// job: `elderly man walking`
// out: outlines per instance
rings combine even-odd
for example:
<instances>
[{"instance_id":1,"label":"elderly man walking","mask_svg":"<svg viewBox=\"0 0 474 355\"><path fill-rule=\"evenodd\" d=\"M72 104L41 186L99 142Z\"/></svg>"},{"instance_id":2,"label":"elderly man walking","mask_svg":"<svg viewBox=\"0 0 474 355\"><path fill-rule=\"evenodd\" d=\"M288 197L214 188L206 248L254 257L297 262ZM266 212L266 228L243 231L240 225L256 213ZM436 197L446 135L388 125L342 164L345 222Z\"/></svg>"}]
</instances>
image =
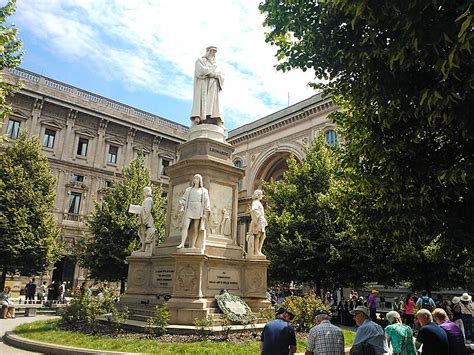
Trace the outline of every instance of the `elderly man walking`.
<instances>
[{"instance_id":1,"label":"elderly man walking","mask_svg":"<svg viewBox=\"0 0 474 355\"><path fill-rule=\"evenodd\" d=\"M368 308L364 306L357 306L354 310L350 311L358 327L353 345L349 354L354 355L368 353L384 355L389 353L388 346L385 337L384 331L382 327L371 320L370 319L370 313Z\"/></svg>"},{"instance_id":2,"label":"elderly man walking","mask_svg":"<svg viewBox=\"0 0 474 355\"><path fill-rule=\"evenodd\" d=\"M296 351L296 334L294 328L289 323L290 320L294 318L294 314L282 307L276 311L276 319L267 323L264 328L261 335L260 351L262 355L283 355L294 354Z\"/></svg>"},{"instance_id":3,"label":"elderly man walking","mask_svg":"<svg viewBox=\"0 0 474 355\"><path fill-rule=\"evenodd\" d=\"M331 316L330 313L323 309L317 309L314 314L314 320L316 324L309 332L307 348L305 355L321 354L324 355L344 355L344 337L342 331L337 327L330 323Z\"/></svg>"}]
</instances>

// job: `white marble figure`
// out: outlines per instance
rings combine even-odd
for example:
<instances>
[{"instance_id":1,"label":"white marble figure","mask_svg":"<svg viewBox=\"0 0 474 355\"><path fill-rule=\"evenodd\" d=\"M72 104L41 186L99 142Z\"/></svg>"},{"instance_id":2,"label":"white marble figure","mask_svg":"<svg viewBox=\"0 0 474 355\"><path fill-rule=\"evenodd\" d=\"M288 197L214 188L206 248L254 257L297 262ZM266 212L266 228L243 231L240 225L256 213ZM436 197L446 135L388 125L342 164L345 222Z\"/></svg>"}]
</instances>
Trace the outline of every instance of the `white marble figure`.
<instances>
[{"instance_id":1,"label":"white marble figure","mask_svg":"<svg viewBox=\"0 0 474 355\"><path fill-rule=\"evenodd\" d=\"M220 233L221 235L230 236L231 234L231 225L230 216L228 210L225 208L223 208L222 211L222 217L220 225Z\"/></svg>"},{"instance_id":2,"label":"white marble figure","mask_svg":"<svg viewBox=\"0 0 474 355\"><path fill-rule=\"evenodd\" d=\"M201 124L201 123L212 124L222 127L224 123L222 114L220 108L219 96L223 86L224 76L218 69L215 61L216 47L212 46L206 48L206 54L195 62L194 87L193 103L191 117L192 125Z\"/></svg>"},{"instance_id":3,"label":"white marble figure","mask_svg":"<svg viewBox=\"0 0 474 355\"><path fill-rule=\"evenodd\" d=\"M206 222L209 218L210 212L210 202L208 190L203 187L203 180L201 175L195 174L192 181L192 186L187 188L179 202L179 211L183 216L183 220L181 234L181 243L176 247L180 249L184 247L186 241L190 236L189 245L190 248L195 248L198 246L203 250L205 249L206 235Z\"/></svg>"},{"instance_id":4,"label":"white marble figure","mask_svg":"<svg viewBox=\"0 0 474 355\"><path fill-rule=\"evenodd\" d=\"M254 191L252 196L251 211L250 210L251 217L251 221L247 240L252 239L248 244L248 248L247 253L251 256L263 256L262 251L263 244L266 237L265 229L267 225L267 222L265 218L264 209L261 200L263 196L263 191L259 189ZM248 238L252 236L254 238Z\"/></svg>"},{"instance_id":5,"label":"white marble figure","mask_svg":"<svg viewBox=\"0 0 474 355\"><path fill-rule=\"evenodd\" d=\"M153 202L152 193L151 187L145 187L143 190L145 198L141 206L130 205L129 212L138 214L140 223L138 230L138 234L140 238L141 244L141 249L137 252L150 252L153 248L155 241L155 237L156 229L154 224L154 220L151 211L153 206Z\"/></svg>"}]
</instances>

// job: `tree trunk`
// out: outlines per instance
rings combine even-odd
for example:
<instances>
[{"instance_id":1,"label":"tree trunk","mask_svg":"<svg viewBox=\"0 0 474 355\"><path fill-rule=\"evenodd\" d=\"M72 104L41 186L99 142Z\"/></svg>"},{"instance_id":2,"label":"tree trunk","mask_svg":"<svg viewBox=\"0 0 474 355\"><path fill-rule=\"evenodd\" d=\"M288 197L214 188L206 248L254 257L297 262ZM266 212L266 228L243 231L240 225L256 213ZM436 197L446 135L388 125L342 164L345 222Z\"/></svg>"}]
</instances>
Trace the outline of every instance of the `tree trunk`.
<instances>
[{"instance_id":1,"label":"tree trunk","mask_svg":"<svg viewBox=\"0 0 474 355\"><path fill-rule=\"evenodd\" d=\"M2 272L0 279L0 291L3 291L5 286L7 271L5 267L4 269L3 267Z\"/></svg>"},{"instance_id":2,"label":"tree trunk","mask_svg":"<svg viewBox=\"0 0 474 355\"><path fill-rule=\"evenodd\" d=\"M322 290L321 280L319 278L315 280L316 288L316 294L319 296L317 297L323 298L323 295L321 294Z\"/></svg>"},{"instance_id":3,"label":"tree trunk","mask_svg":"<svg viewBox=\"0 0 474 355\"><path fill-rule=\"evenodd\" d=\"M125 281L126 281L125 279L121 279L120 282L120 293L121 295L125 293Z\"/></svg>"}]
</instances>

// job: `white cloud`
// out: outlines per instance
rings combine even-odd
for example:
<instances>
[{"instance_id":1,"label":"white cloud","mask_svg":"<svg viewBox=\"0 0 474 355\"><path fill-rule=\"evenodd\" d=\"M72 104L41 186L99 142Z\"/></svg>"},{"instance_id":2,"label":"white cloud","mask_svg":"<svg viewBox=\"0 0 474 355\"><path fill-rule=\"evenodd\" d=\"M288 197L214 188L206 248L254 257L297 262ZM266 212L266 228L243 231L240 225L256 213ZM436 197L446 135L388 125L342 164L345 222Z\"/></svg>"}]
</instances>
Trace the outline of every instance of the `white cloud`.
<instances>
[{"instance_id":1,"label":"white cloud","mask_svg":"<svg viewBox=\"0 0 474 355\"><path fill-rule=\"evenodd\" d=\"M223 1L212 0L190 1L168 1L152 0L140 1L118 0L36 0L34 1L18 1L16 18L18 27L31 32L52 52L71 61L88 60L95 69L105 77L121 81L124 88L143 88L159 94L187 100L192 99L194 61L203 54L208 45L218 46L217 62L226 77L223 95L227 125L237 126L286 106L288 93L290 93L292 104L315 93L305 85L313 78L310 74L301 72L279 73L274 69L276 48L272 48L264 42L263 16L258 11L259 0Z\"/></svg>"}]
</instances>

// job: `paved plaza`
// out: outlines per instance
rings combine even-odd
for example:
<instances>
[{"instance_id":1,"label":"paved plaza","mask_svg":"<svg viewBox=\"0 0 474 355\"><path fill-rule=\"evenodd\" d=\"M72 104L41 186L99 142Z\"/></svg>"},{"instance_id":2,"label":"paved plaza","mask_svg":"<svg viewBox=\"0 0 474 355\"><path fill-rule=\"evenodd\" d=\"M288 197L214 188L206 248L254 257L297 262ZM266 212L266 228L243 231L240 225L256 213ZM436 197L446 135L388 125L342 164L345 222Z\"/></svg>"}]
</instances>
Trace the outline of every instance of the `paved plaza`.
<instances>
[{"instance_id":1,"label":"paved plaza","mask_svg":"<svg viewBox=\"0 0 474 355\"><path fill-rule=\"evenodd\" d=\"M2 341L0 343L0 354L10 355L29 354L40 354L36 353L18 349L8 345L3 342L3 336L5 332L15 330L13 329L22 324L28 323L40 320L44 320L54 318L57 316L45 315L39 315L35 317L23 317L21 316L14 319L0 319L0 333L2 337Z\"/></svg>"}]
</instances>

